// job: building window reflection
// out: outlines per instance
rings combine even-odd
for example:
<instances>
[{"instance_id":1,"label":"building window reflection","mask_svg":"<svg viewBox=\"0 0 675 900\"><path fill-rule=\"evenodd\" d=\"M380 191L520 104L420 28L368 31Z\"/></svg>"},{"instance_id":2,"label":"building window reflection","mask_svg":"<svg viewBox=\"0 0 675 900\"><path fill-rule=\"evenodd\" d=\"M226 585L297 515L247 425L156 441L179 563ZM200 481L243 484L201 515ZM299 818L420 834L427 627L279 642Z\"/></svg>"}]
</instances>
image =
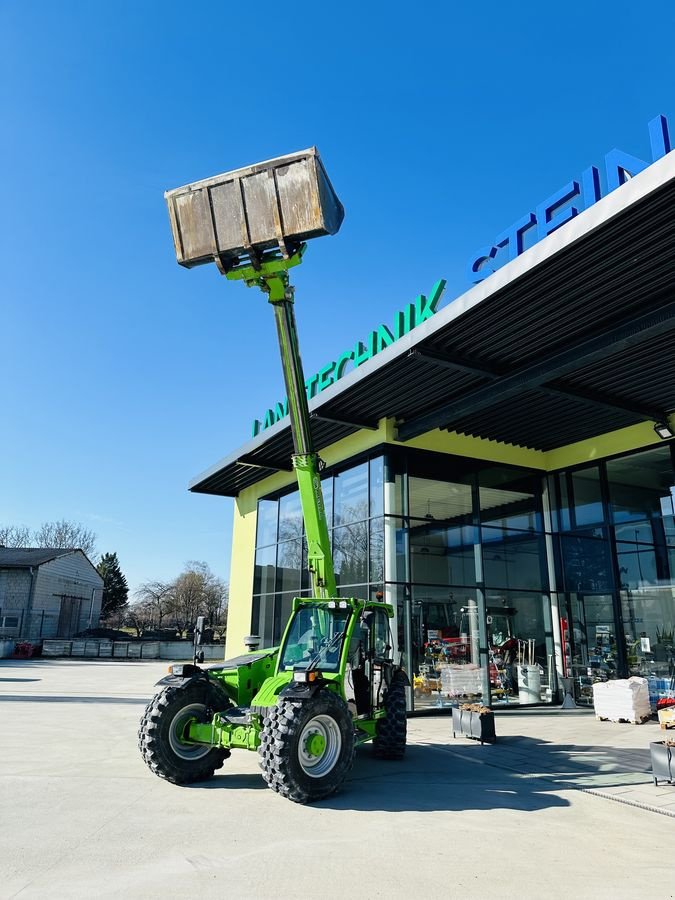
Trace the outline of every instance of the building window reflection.
<instances>
[{"instance_id":1,"label":"building window reflection","mask_svg":"<svg viewBox=\"0 0 675 900\"><path fill-rule=\"evenodd\" d=\"M673 540L673 460L671 444L662 444L657 447L611 459L554 476L552 495L558 499L553 519L560 532L557 545L565 600L564 604L569 653L564 653L566 673L573 678L577 702L592 704L592 687L595 682L638 674L649 680L652 699L668 691L675 668L673 649L673 624L675 620L675 577L670 550Z\"/></svg>"},{"instance_id":2,"label":"building window reflection","mask_svg":"<svg viewBox=\"0 0 675 900\"><path fill-rule=\"evenodd\" d=\"M472 697L497 705L552 702L558 695L554 635L561 635L562 674L572 678L578 703L591 703L594 682L638 673L649 678L654 691L675 675L675 484L671 446L665 445L551 474L402 447L389 447L322 475L339 595L385 599L394 606L397 653L412 677L411 701L416 707L437 706ZM298 491L259 500L251 626L267 647L278 643L295 595L309 592L306 549ZM550 590L557 591L560 621L552 621ZM544 519L542 493L546 479L551 516ZM545 534L544 523L550 521L551 534Z\"/></svg>"},{"instance_id":3,"label":"building window reflection","mask_svg":"<svg viewBox=\"0 0 675 900\"><path fill-rule=\"evenodd\" d=\"M380 454L353 466L322 474L322 485L338 591L341 596L375 597L383 592L384 570L384 540L383 499L384 463ZM307 549L299 491L292 489L277 497L260 499L258 506L251 631L261 636L261 646L270 647L278 644L291 611L293 597L310 595L310 581L307 565Z\"/></svg>"}]
</instances>

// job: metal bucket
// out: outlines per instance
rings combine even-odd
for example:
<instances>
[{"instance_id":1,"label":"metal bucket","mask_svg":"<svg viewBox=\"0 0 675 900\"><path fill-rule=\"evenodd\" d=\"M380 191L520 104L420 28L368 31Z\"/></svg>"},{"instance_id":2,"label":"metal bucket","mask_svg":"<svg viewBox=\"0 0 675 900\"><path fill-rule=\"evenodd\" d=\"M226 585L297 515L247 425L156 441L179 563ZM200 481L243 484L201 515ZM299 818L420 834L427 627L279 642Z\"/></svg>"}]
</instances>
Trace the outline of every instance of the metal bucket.
<instances>
[{"instance_id":1,"label":"metal bucket","mask_svg":"<svg viewBox=\"0 0 675 900\"><path fill-rule=\"evenodd\" d=\"M229 172L166 192L177 262L188 268L216 260L224 271L243 260L257 260L262 252L279 247L287 255L295 251L302 241L337 232L344 218L344 210L331 185L316 148L309 149Z\"/></svg>"}]
</instances>

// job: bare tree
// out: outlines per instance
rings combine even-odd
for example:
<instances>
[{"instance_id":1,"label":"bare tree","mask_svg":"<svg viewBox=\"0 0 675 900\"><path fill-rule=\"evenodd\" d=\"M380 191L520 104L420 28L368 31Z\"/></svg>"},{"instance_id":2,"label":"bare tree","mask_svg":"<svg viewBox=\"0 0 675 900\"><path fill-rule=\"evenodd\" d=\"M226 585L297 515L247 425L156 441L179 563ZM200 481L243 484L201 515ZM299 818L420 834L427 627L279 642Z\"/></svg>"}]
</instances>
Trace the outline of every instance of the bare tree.
<instances>
[{"instance_id":1,"label":"bare tree","mask_svg":"<svg viewBox=\"0 0 675 900\"><path fill-rule=\"evenodd\" d=\"M207 615L211 627L222 623L223 616L227 603L227 585L214 575L205 562L191 561L186 564L185 570L172 582L171 599L171 612L178 628L183 631L193 626L198 615Z\"/></svg>"},{"instance_id":2,"label":"bare tree","mask_svg":"<svg viewBox=\"0 0 675 900\"><path fill-rule=\"evenodd\" d=\"M368 557L369 529L367 520L335 528L333 532L333 554L335 570L340 577L340 583L344 585L364 583L368 581Z\"/></svg>"},{"instance_id":3,"label":"bare tree","mask_svg":"<svg viewBox=\"0 0 675 900\"><path fill-rule=\"evenodd\" d=\"M128 613L128 607L114 611L105 623L106 627L119 630L123 627Z\"/></svg>"},{"instance_id":4,"label":"bare tree","mask_svg":"<svg viewBox=\"0 0 675 900\"><path fill-rule=\"evenodd\" d=\"M64 520L50 522L45 522L33 533L32 538L35 547L54 548L81 549L92 561L96 553L96 543L97 537L95 533L80 524Z\"/></svg>"},{"instance_id":5,"label":"bare tree","mask_svg":"<svg viewBox=\"0 0 675 900\"><path fill-rule=\"evenodd\" d=\"M142 583L135 593L136 602L133 606L142 605L149 615L153 626L161 629L163 620L172 609L174 602L174 583L155 580Z\"/></svg>"},{"instance_id":6,"label":"bare tree","mask_svg":"<svg viewBox=\"0 0 675 900\"><path fill-rule=\"evenodd\" d=\"M31 533L28 527L11 525L0 525L0 547L13 548L27 548L31 546Z\"/></svg>"},{"instance_id":7,"label":"bare tree","mask_svg":"<svg viewBox=\"0 0 675 900\"><path fill-rule=\"evenodd\" d=\"M209 576L204 585L204 611L208 619L209 626L213 629L218 626L225 624L227 617L227 611L229 596L229 587L225 582L209 572Z\"/></svg>"},{"instance_id":8,"label":"bare tree","mask_svg":"<svg viewBox=\"0 0 675 900\"><path fill-rule=\"evenodd\" d=\"M194 568L194 564L188 563L184 572L175 579L172 586L172 611L177 626L182 633L195 623L197 617L203 610L203 578L200 572Z\"/></svg>"},{"instance_id":9,"label":"bare tree","mask_svg":"<svg viewBox=\"0 0 675 900\"><path fill-rule=\"evenodd\" d=\"M145 630L152 627L152 621L150 612L144 603L137 603L127 608L124 618L124 624L135 629L136 635L139 639L143 637Z\"/></svg>"}]
</instances>

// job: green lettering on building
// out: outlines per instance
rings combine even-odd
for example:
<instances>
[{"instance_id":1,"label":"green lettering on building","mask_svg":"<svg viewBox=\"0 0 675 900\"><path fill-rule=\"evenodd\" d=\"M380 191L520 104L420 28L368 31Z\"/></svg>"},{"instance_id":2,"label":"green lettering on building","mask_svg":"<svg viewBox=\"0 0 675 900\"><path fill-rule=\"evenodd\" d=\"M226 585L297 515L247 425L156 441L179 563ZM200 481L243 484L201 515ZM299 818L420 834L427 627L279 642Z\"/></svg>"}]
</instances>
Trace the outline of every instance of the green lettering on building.
<instances>
[{"instance_id":1,"label":"green lettering on building","mask_svg":"<svg viewBox=\"0 0 675 900\"><path fill-rule=\"evenodd\" d=\"M378 329L376 334L375 351L377 353L394 343L394 338L388 327L382 323Z\"/></svg>"},{"instance_id":2,"label":"green lettering on building","mask_svg":"<svg viewBox=\"0 0 675 900\"><path fill-rule=\"evenodd\" d=\"M319 371L318 376L317 393L321 392L331 385L334 381L334 372L336 368L336 362L332 362L325 366Z\"/></svg>"},{"instance_id":3,"label":"green lettering on building","mask_svg":"<svg viewBox=\"0 0 675 900\"><path fill-rule=\"evenodd\" d=\"M305 385L308 398L312 398L342 378L348 370L349 364L357 368L410 332L414 328L434 315L446 285L445 279L439 279L434 285L428 297L422 294L418 295L414 301L395 314L392 329L383 324L369 334L365 342L360 340L351 348L345 351L315 374L306 380ZM254 436L285 418L288 414L288 399L275 404L274 408L267 410L262 420L254 420L252 432Z\"/></svg>"},{"instance_id":4,"label":"green lettering on building","mask_svg":"<svg viewBox=\"0 0 675 900\"><path fill-rule=\"evenodd\" d=\"M358 341L354 348L353 355L354 367L358 367L369 360L373 356L372 347L372 333L368 340L368 344L364 345L362 341Z\"/></svg>"},{"instance_id":5,"label":"green lettering on building","mask_svg":"<svg viewBox=\"0 0 675 900\"><path fill-rule=\"evenodd\" d=\"M335 368L335 380L338 380L344 376L345 368L349 362L354 360L354 349L349 350L344 352L338 357Z\"/></svg>"}]
</instances>

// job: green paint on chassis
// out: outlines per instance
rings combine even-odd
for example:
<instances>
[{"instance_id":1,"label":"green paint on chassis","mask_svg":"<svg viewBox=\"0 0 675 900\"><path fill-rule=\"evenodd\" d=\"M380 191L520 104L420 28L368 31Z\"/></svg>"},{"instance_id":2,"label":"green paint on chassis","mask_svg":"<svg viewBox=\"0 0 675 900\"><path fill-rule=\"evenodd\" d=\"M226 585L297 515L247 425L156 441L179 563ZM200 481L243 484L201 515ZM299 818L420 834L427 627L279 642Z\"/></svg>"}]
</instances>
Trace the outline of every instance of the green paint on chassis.
<instances>
[{"instance_id":1,"label":"green paint on chassis","mask_svg":"<svg viewBox=\"0 0 675 900\"><path fill-rule=\"evenodd\" d=\"M144 713L139 732L139 747L146 762L156 774L174 783L194 782L212 776L236 748L258 751L264 781L275 791L295 802L318 800L338 790L352 765L357 744L372 740L377 757L400 760L406 748L406 674L393 661L392 606L383 603L338 597L320 477L323 464L313 446L310 417L294 316L294 294L287 271L301 263L305 245L299 243L291 252L283 237L283 225L278 206L273 210L278 225L279 251L248 246L250 265L236 257L213 255L223 275L264 291L274 312L294 445L292 460L298 484L307 544L307 559L314 598L296 598L279 648L251 652L207 669L194 665L175 665ZM200 241L211 239L210 218L188 215L182 225ZM185 233L174 231L175 246L184 248ZM234 220L241 217L243 208L234 202L230 210ZM298 190L297 209L306 204L306 191ZM273 169L277 161L269 161L255 170ZM292 178L284 189L293 190ZM206 226L207 238L198 232Z\"/></svg>"},{"instance_id":2,"label":"green paint on chassis","mask_svg":"<svg viewBox=\"0 0 675 900\"><path fill-rule=\"evenodd\" d=\"M158 683L163 688L146 709L139 735L141 753L154 772L177 784L209 778L235 748L259 751L262 774L270 787L292 800L306 802L327 796L339 788L352 765L355 747L372 739L377 757L400 760L406 746L405 690L409 679L391 660L391 605L354 599L296 598L280 648L250 652L206 669L188 663L170 666L171 674Z\"/></svg>"},{"instance_id":3,"label":"green paint on chassis","mask_svg":"<svg viewBox=\"0 0 675 900\"><path fill-rule=\"evenodd\" d=\"M406 749L406 674L393 662L392 606L379 602L338 598L320 477L322 464L312 445L309 413L293 312L293 290L288 281L288 269L301 263L303 247L287 259L274 254L257 267L247 266L226 273L264 291L274 309L289 406L295 453L292 458L299 489L307 544L307 557L314 598L296 598L279 648L249 653L204 670L195 665L173 665L169 676L160 682L163 687L147 707L139 731L139 747L147 764L158 775L178 784L210 778L235 748L258 750L263 777L270 788L291 800L304 803L323 798L338 790L352 765L356 745L372 740L377 757L400 760Z\"/></svg>"}]
</instances>

